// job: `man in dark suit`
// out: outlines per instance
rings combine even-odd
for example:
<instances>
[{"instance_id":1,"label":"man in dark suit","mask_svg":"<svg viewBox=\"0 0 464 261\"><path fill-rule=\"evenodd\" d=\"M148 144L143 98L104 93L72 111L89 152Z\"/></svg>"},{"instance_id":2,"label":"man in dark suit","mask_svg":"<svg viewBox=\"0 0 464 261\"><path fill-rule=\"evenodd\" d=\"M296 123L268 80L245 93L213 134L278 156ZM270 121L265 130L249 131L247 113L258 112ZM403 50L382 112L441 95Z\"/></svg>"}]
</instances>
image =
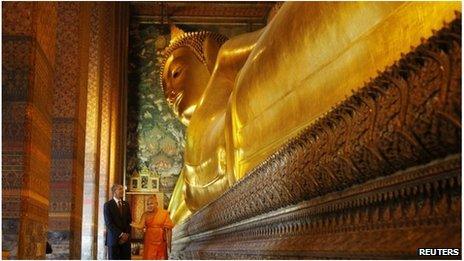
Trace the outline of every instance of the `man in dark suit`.
<instances>
[{"instance_id":1,"label":"man in dark suit","mask_svg":"<svg viewBox=\"0 0 464 261\"><path fill-rule=\"evenodd\" d=\"M108 259L112 260L115 259L131 260L131 252L130 235L131 229L130 224L132 221L130 208L128 203L123 200L124 189L122 185L114 184L111 189L113 194L113 199L112 199L104 204L104 218L107 231L106 238L106 243L108 247Z\"/></svg>"}]
</instances>

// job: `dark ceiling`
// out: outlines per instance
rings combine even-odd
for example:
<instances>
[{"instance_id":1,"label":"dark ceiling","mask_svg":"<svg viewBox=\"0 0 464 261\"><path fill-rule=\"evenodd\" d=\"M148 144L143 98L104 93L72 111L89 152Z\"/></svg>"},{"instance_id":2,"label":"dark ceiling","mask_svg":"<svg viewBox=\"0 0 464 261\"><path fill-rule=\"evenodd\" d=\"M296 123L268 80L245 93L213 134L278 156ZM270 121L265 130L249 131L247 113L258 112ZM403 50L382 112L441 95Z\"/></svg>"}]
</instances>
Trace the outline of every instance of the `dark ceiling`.
<instances>
[{"instance_id":1,"label":"dark ceiling","mask_svg":"<svg viewBox=\"0 0 464 261\"><path fill-rule=\"evenodd\" d=\"M163 23L172 22L176 24L243 24L265 25L268 13L276 2L209 2L192 1L188 2L130 2L131 17L142 23Z\"/></svg>"}]
</instances>

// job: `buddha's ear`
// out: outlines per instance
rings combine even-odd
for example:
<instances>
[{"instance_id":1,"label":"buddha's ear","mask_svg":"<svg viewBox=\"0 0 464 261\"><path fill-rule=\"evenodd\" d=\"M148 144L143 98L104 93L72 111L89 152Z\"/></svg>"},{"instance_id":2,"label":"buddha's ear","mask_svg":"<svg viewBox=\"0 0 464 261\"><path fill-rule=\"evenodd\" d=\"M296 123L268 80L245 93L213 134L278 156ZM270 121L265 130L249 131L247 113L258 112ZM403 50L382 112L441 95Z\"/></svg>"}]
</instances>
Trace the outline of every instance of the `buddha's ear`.
<instances>
[{"instance_id":1,"label":"buddha's ear","mask_svg":"<svg viewBox=\"0 0 464 261\"><path fill-rule=\"evenodd\" d=\"M212 73L213 70L215 65L218 52L220 48L220 45L213 39L207 36L203 42L203 52L206 60L206 64L209 72Z\"/></svg>"}]
</instances>

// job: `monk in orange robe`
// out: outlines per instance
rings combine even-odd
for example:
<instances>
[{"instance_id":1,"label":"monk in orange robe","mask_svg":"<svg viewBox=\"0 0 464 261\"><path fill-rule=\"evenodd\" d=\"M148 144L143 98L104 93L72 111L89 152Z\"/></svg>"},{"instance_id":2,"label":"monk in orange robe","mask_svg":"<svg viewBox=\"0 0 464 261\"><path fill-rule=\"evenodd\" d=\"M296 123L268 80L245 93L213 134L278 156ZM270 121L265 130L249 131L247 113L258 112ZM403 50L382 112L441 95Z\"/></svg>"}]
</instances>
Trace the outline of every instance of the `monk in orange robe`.
<instances>
[{"instance_id":1,"label":"monk in orange robe","mask_svg":"<svg viewBox=\"0 0 464 261\"><path fill-rule=\"evenodd\" d=\"M171 230L174 225L169 216L169 212L162 209L158 208L158 202L155 195L147 199L147 211L143 213L139 222L137 223L131 223L131 226L137 229L141 229L145 228L144 242L143 259L148 260L158 259L157 260L167 259L167 248L170 248L171 238Z\"/></svg>"}]
</instances>

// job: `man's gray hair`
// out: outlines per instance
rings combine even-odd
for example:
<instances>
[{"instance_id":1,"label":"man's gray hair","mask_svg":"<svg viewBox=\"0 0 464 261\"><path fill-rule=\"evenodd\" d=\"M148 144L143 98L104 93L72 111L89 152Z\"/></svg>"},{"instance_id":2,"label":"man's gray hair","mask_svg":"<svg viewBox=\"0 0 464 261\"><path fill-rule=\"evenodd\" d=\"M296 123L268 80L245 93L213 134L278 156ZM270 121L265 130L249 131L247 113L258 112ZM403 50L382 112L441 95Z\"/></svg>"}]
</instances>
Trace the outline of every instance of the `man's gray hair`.
<instances>
[{"instance_id":1,"label":"man's gray hair","mask_svg":"<svg viewBox=\"0 0 464 261\"><path fill-rule=\"evenodd\" d=\"M122 185L118 184L113 184L111 188L112 193L114 194L116 190L120 187L124 187Z\"/></svg>"}]
</instances>

